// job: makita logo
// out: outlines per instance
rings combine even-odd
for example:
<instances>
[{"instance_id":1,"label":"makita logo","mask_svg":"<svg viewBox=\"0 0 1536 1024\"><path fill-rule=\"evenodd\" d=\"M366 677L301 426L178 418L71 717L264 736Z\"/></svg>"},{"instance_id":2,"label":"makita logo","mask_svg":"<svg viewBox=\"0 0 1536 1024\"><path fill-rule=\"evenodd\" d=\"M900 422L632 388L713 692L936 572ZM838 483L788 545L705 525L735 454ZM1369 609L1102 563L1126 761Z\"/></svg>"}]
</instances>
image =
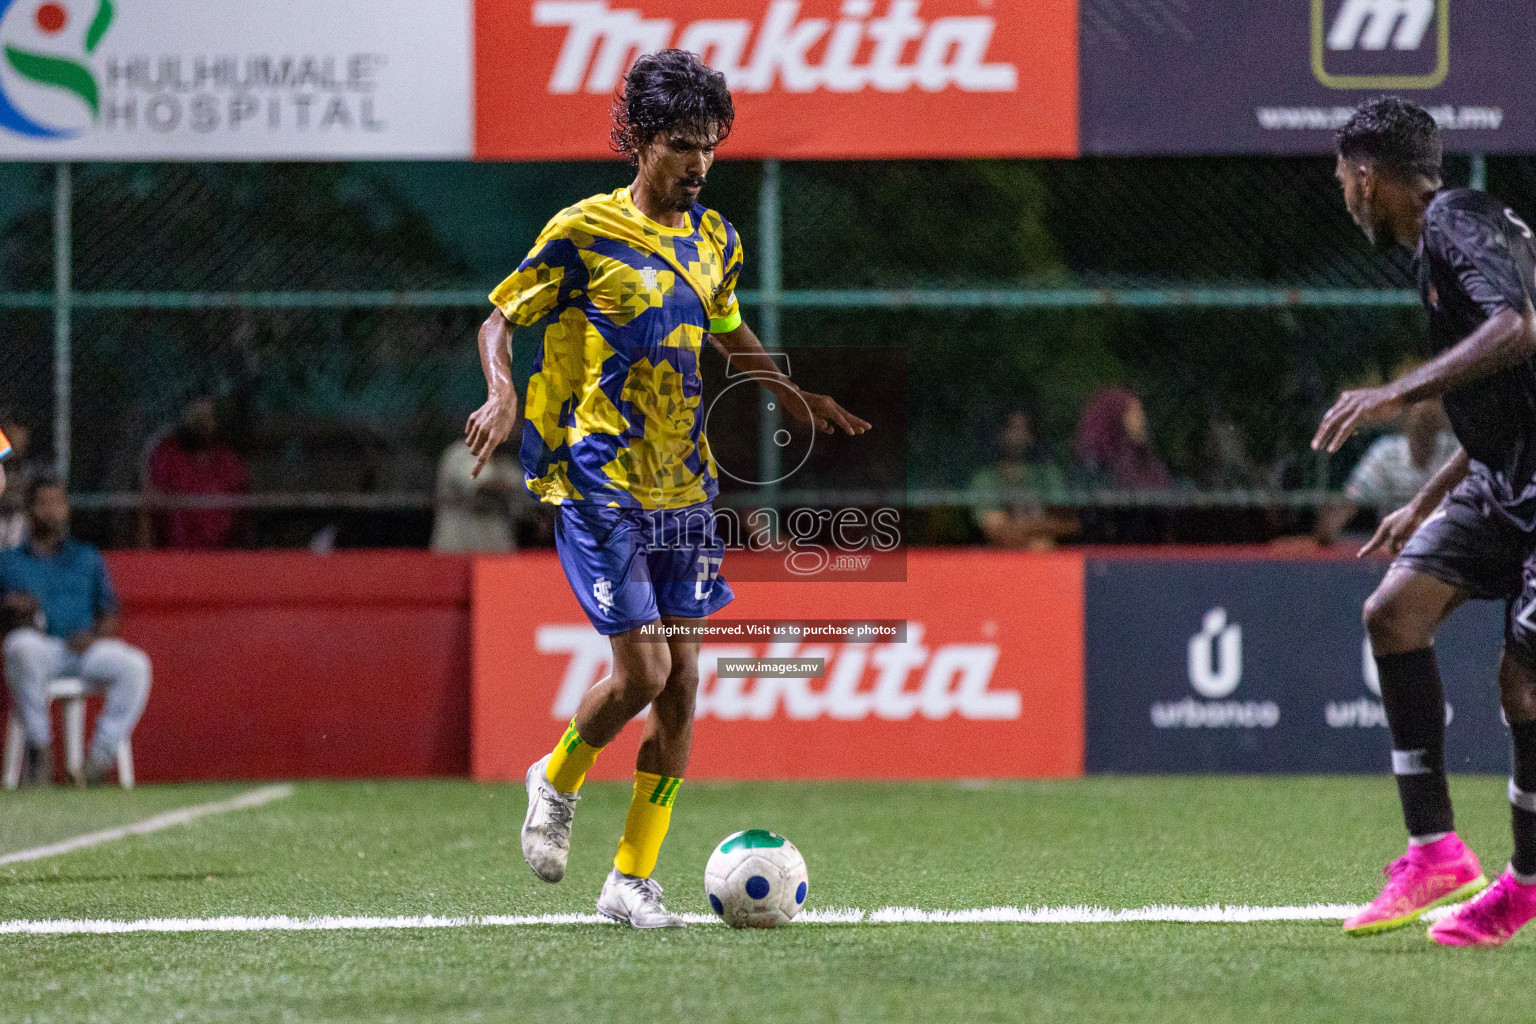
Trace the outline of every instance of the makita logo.
<instances>
[{"instance_id":1,"label":"makita logo","mask_svg":"<svg viewBox=\"0 0 1536 1024\"><path fill-rule=\"evenodd\" d=\"M827 718L852 722L872 718L901 721L916 719L1016 720L1022 717L1022 697L1017 691L992 688L993 673L1000 651L995 643L923 645L923 625L909 622L906 642L879 644L822 644L790 642L702 645L696 717L726 720L768 720L780 715L799 721ZM611 670L611 650L608 640L583 624L547 624L535 630L535 647L540 654L566 656L567 662L550 714L556 721L570 720L587 690ZM722 679L715 674L719 659L825 658L825 680L771 677Z\"/></svg>"},{"instance_id":2,"label":"makita logo","mask_svg":"<svg viewBox=\"0 0 1536 1024\"><path fill-rule=\"evenodd\" d=\"M1385 50L1389 42L1396 50L1417 50L1422 44L1436 11L1435 0L1345 0L1333 22L1327 37L1328 48L1337 51L1360 49L1371 51Z\"/></svg>"},{"instance_id":3,"label":"makita logo","mask_svg":"<svg viewBox=\"0 0 1536 1024\"><path fill-rule=\"evenodd\" d=\"M929 21L921 17L921 0L889 0L883 15L876 16L876 0L845 0L840 19L800 18L800 0L772 0L759 24L747 19L700 19L680 27L669 18L647 18L639 9L611 9L605 0L539 0L531 6L534 26L565 28L565 35L548 88L550 94L612 94L637 56L670 47L693 51L726 75L733 90L761 94L779 87L795 94L823 90L848 93L864 91L903 92L914 88L936 93L951 87L970 92L1014 92L1019 74L1013 64L987 61L996 20L983 16L940 17Z\"/></svg>"}]
</instances>

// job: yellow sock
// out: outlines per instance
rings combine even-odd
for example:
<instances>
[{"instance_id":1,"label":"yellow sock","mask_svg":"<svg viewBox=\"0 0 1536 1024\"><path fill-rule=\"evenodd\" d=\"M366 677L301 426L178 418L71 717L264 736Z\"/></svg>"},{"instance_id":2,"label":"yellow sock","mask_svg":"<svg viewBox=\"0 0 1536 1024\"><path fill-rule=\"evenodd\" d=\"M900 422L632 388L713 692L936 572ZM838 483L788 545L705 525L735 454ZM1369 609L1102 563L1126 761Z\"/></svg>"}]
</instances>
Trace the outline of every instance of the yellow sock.
<instances>
[{"instance_id":1,"label":"yellow sock","mask_svg":"<svg viewBox=\"0 0 1536 1024\"><path fill-rule=\"evenodd\" d=\"M682 779L636 771L633 795L614 865L623 874L648 878L654 869L670 823L671 808Z\"/></svg>"},{"instance_id":2,"label":"yellow sock","mask_svg":"<svg viewBox=\"0 0 1536 1024\"><path fill-rule=\"evenodd\" d=\"M589 745L580 737L574 718L551 754L545 770L546 779L560 792L573 793L579 790L587 773L595 762L602 748Z\"/></svg>"}]
</instances>

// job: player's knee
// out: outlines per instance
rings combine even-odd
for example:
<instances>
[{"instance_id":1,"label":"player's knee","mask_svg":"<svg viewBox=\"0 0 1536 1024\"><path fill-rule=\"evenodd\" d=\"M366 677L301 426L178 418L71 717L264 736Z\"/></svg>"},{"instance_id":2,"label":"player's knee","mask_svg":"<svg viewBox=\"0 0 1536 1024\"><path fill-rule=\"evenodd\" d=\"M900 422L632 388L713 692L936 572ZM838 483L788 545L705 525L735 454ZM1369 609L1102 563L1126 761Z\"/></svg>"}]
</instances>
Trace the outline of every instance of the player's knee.
<instances>
[{"instance_id":1,"label":"player's knee","mask_svg":"<svg viewBox=\"0 0 1536 1024\"><path fill-rule=\"evenodd\" d=\"M623 669L623 689L627 697L641 704L651 703L665 690L672 667L666 644L638 646L656 648L638 653Z\"/></svg>"},{"instance_id":2,"label":"player's knee","mask_svg":"<svg viewBox=\"0 0 1536 1024\"><path fill-rule=\"evenodd\" d=\"M1374 650L1379 654L1391 653L1416 649L1428 644L1432 635L1432 628L1421 615L1416 615L1410 603L1394 592L1378 590L1366 600L1363 611L1363 620Z\"/></svg>"},{"instance_id":3,"label":"player's knee","mask_svg":"<svg viewBox=\"0 0 1536 1024\"><path fill-rule=\"evenodd\" d=\"M699 676L696 664L674 664L667 680L665 691L668 704L674 708L681 717L691 720L694 710L699 682Z\"/></svg>"},{"instance_id":4,"label":"player's knee","mask_svg":"<svg viewBox=\"0 0 1536 1024\"><path fill-rule=\"evenodd\" d=\"M1506 637L1506 645L1499 672L1501 705L1509 722L1525 722L1536 720L1536 650L1532 649L1531 636L1515 634Z\"/></svg>"}]
</instances>

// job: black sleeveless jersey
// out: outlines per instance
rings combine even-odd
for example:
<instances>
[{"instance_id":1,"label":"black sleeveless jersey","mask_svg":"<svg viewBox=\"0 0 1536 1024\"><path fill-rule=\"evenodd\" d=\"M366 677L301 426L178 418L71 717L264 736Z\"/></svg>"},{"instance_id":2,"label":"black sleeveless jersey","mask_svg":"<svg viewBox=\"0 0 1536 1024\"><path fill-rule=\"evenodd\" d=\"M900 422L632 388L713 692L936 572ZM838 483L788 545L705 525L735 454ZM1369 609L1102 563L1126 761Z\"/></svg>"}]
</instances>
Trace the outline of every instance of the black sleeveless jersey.
<instances>
[{"instance_id":1,"label":"black sleeveless jersey","mask_svg":"<svg viewBox=\"0 0 1536 1024\"><path fill-rule=\"evenodd\" d=\"M1536 295L1536 239L1531 228L1506 205L1481 191L1454 188L1437 194L1423 216L1421 241L1413 259L1419 294L1429 316L1430 356L1459 344L1494 315L1508 308L1524 315ZM1508 510L1529 502L1516 518L1536 520L1536 357L1528 357L1517 364L1444 394L1444 406L1456 436L1473 461L1473 472L1486 477L1491 497Z\"/></svg>"}]
</instances>

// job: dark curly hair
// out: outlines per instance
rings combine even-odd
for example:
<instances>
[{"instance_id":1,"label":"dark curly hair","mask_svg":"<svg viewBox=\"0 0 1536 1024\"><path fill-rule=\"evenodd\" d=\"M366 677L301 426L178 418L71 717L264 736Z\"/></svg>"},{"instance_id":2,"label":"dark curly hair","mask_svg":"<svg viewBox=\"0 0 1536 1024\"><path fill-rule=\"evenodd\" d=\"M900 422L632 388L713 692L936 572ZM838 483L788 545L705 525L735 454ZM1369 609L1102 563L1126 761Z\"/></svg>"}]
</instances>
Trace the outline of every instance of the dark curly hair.
<instances>
[{"instance_id":1,"label":"dark curly hair","mask_svg":"<svg viewBox=\"0 0 1536 1024\"><path fill-rule=\"evenodd\" d=\"M639 151L661 134L680 131L702 138L713 134L717 145L729 137L734 119L734 107L724 74L706 66L698 55L684 50L671 49L641 56L628 73L613 106L612 148L637 163Z\"/></svg>"},{"instance_id":2,"label":"dark curly hair","mask_svg":"<svg viewBox=\"0 0 1536 1024\"><path fill-rule=\"evenodd\" d=\"M1441 178L1442 146L1439 127L1431 115L1420 106L1397 97L1385 97L1363 103L1336 135L1338 152L1348 160L1367 159L1400 178L1409 178L1418 175L1437 181Z\"/></svg>"}]
</instances>

